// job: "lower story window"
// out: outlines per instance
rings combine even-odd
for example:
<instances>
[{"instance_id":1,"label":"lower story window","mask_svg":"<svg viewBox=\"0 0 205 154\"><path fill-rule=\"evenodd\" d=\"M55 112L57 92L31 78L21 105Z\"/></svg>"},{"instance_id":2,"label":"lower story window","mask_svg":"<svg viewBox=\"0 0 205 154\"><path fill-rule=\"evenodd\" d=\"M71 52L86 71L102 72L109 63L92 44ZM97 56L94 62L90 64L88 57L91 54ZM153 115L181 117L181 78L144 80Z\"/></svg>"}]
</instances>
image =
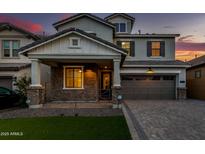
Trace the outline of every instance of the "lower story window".
<instances>
[{"instance_id":1,"label":"lower story window","mask_svg":"<svg viewBox=\"0 0 205 154\"><path fill-rule=\"evenodd\" d=\"M77 89L82 89L83 87L83 67L81 66L77 67L79 66L70 67L69 65L69 67L65 67L64 70L64 88Z\"/></svg>"}]
</instances>

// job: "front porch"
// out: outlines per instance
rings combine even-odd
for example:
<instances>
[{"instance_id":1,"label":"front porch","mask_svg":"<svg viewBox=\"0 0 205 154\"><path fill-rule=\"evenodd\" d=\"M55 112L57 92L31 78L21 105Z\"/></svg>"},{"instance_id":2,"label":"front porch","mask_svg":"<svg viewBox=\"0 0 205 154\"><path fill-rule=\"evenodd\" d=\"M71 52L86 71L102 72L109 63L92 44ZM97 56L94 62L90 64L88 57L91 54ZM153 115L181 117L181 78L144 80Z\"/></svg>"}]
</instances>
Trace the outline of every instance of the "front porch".
<instances>
[{"instance_id":1,"label":"front porch","mask_svg":"<svg viewBox=\"0 0 205 154\"><path fill-rule=\"evenodd\" d=\"M94 103L99 102L102 98L108 100L114 101L113 97L114 91L120 87L120 67L124 60L127 54L126 50L121 48L114 44L78 29L73 28L57 33L44 40L29 45L21 49L20 55L23 54L32 60L31 71L31 85L28 91L28 100L30 107L39 107L46 102L54 101L75 102L85 102ZM50 80L45 86L41 82L40 64L42 63L51 66Z\"/></svg>"},{"instance_id":2,"label":"front porch","mask_svg":"<svg viewBox=\"0 0 205 154\"><path fill-rule=\"evenodd\" d=\"M75 60L65 59L33 59L31 67L31 80L32 82L28 90L28 96L29 104L30 108L37 108L41 107L52 108L111 108L115 100L112 93L115 93L115 89L119 89L120 85L120 59L88 60L83 59L81 60L77 59ZM50 82L46 83L41 83L40 63L50 66L51 73L50 74Z\"/></svg>"}]
</instances>

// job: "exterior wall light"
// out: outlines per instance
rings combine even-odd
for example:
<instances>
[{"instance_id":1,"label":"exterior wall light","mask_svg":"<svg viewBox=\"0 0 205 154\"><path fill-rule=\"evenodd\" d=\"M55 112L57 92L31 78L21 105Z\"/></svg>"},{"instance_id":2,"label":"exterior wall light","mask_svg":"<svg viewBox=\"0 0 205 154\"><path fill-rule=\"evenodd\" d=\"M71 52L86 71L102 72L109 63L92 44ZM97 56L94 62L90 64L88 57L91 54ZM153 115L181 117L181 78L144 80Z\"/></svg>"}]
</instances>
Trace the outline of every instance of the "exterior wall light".
<instances>
[{"instance_id":1,"label":"exterior wall light","mask_svg":"<svg viewBox=\"0 0 205 154\"><path fill-rule=\"evenodd\" d=\"M154 72L150 66L147 71L145 72L149 74L154 73Z\"/></svg>"}]
</instances>

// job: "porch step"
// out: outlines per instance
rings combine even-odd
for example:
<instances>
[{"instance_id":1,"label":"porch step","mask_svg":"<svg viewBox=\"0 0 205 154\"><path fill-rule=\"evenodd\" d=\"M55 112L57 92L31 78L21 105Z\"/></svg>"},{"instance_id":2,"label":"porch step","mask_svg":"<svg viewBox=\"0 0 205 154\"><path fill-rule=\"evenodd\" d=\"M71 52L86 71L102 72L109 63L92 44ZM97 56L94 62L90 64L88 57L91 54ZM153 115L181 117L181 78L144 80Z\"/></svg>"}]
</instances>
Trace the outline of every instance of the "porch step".
<instances>
[{"instance_id":1,"label":"porch step","mask_svg":"<svg viewBox=\"0 0 205 154\"><path fill-rule=\"evenodd\" d=\"M45 104L44 103L43 108L62 108L73 109L90 108L112 108L112 103L69 103L71 102L67 103L63 103L59 102L58 103L54 102L49 102Z\"/></svg>"}]
</instances>

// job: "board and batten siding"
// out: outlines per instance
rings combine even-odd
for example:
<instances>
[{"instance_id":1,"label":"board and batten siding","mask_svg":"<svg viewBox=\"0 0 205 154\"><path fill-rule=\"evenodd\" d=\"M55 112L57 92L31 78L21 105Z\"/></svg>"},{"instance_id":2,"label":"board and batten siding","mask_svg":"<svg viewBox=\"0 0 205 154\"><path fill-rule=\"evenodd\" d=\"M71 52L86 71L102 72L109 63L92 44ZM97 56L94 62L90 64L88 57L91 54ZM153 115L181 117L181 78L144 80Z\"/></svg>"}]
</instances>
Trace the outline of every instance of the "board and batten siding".
<instances>
[{"instance_id":1,"label":"board and batten siding","mask_svg":"<svg viewBox=\"0 0 205 154\"><path fill-rule=\"evenodd\" d=\"M81 56L86 55L92 55L90 56L99 55L118 55L120 54L116 52L116 54L111 50L113 49L108 49L108 48L102 45L92 41L84 37L75 34L71 34L69 35L68 35L53 41L49 43L32 50L29 54L29 55L36 54L46 54L44 55L50 54L48 55L56 54L69 55L67 56L77 55ZM78 48L73 48L69 46L70 41L69 41L71 37L80 38L80 47Z\"/></svg>"},{"instance_id":2,"label":"board and batten siding","mask_svg":"<svg viewBox=\"0 0 205 154\"><path fill-rule=\"evenodd\" d=\"M126 60L175 60L175 38L133 38L129 39L125 38L119 38L115 39L115 42L120 41L134 41L135 43L135 52L134 56L128 56L127 55ZM147 42L150 41L163 41L165 46L165 51L164 56L160 57L149 57L147 54Z\"/></svg>"},{"instance_id":3,"label":"board and batten siding","mask_svg":"<svg viewBox=\"0 0 205 154\"><path fill-rule=\"evenodd\" d=\"M112 28L101 23L91 19L87 17L83 17L81 18L62 25L58 27L58 31L60 31L71 28L77 28L87 32L91 32L96 33L96 36L105 40L110 41L108 42L113 42L113 30Z\"/></svg>"}]
</instances>

